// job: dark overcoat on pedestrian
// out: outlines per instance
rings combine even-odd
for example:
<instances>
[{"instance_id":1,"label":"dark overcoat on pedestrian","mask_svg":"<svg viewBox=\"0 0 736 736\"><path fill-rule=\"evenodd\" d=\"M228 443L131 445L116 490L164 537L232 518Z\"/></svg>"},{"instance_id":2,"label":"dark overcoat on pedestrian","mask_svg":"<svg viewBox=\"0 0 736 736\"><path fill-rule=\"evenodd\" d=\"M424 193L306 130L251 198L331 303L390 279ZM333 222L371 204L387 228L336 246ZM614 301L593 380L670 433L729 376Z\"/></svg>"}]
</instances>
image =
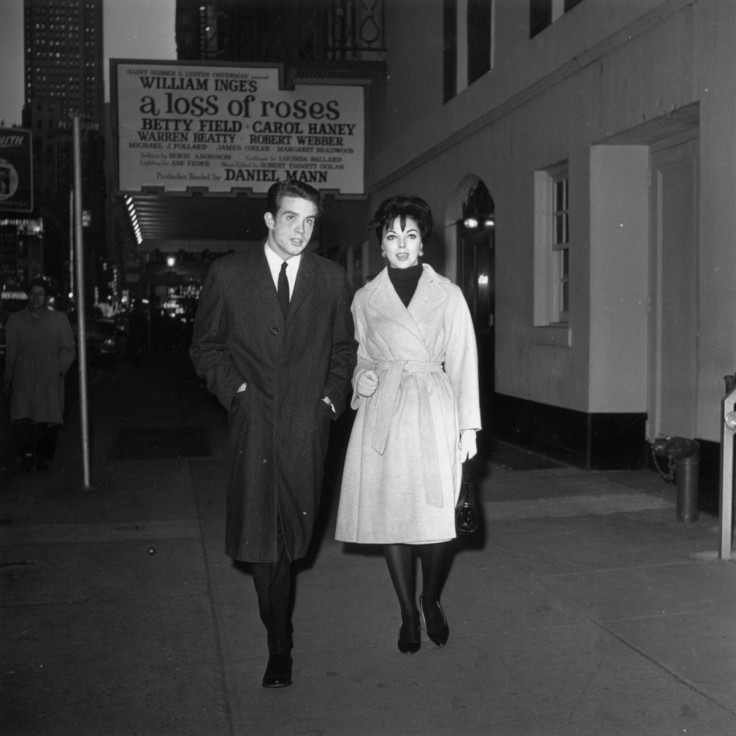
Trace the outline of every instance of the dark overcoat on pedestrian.
<instances>
[{"instance_id":1,"label":"dark overcoat on pedestrian","mask_svg":"<svg viewBox=\"0 0 736 736\"><path fill-rule=\"evenodd\" d=\"M43 308L36 314L27 308L11 314L7 324L6 335L7 349L3 379L12 383L10 410L10 420L29 419L35 423L64 424L64 378L76 356L74 336L67 316L62 312Z\"/></svg>"},{"instance_id":2,"label":"dark overcoat on pedestrian","mask_svg":"<svg viewBox=\"0 0 736 736\"><path fill-rule=\"evenodd\" d=\"M287 319L283 315L262 245L244 254L229 255L212 262L198 305L190 354L197 374L206 380L209 389L229 412L226 553L235 559L250 562L273 562L277 560L277 516L281 517L286 551L292 560L307 555L319 505L330 424L345 408L356 352L350 308L351 294L345 271L337 264L307 251L302 254ZM321 400L326 395L333 401L334 411ZM244 382L247 390L237 392Z\"/></svg>"}]
</instances>

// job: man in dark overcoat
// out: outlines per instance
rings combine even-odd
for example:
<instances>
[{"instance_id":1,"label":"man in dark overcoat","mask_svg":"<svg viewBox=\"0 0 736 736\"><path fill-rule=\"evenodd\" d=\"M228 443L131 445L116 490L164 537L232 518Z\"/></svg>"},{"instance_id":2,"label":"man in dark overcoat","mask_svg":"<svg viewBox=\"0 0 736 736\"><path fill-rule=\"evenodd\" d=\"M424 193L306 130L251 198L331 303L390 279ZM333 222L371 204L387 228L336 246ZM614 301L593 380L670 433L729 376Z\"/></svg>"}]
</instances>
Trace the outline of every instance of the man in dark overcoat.
<instances>
[{"instance_id":1,"label":"man in dark overcoat","mask_svg":"<svg viewBox=\"0 0 736 736\"><path fill-rule=\"evenodd\" d=\"M48 470L56 449L57 429L64 424L65 377L76 356L74 336L67 316L62 312L47 308L51 297L49 284L43 277L36 277L28 288L28 307L12 314L7 322L6 337L7 347L4 374L4 393L10 393L10 417L14 426L14 434L21 472L29 472L34 464L41 471Z\"/></svg>"},{"instance_id":2,"label":"man in dark overcoat","mask_svg":"<svg viewBox=\"0 0 736 736\"><path fill-rule=\"evenodd\" d=\"M228 412L228 444L229 472L227 491L226 553L236 560L250 563L258 599L260 616L268 632L269 660L263 680L264 687L282 687L292 683L292 630L290 611L292 580L291 562L307 555L318 511L330 425L344 410L355 361L356 346L350 309L351 293L345 272L339 265L306 250L321 208L319 191L295 180L275 183L269 190L264 218L268 230L265 245L245 253L225 256L212 262L198 303L190 355L197 373Z\"/></svg>"}]
</instances>

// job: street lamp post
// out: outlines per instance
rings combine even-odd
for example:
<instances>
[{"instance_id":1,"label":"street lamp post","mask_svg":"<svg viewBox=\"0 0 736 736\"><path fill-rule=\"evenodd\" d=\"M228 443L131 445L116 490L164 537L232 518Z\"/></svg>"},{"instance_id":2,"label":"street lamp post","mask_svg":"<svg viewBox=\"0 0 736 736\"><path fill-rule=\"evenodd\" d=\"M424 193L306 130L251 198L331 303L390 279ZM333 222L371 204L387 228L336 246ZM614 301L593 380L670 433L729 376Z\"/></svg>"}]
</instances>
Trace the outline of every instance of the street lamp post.
<instances>
[{"instance_id":1,"label":"street lamp post","mask_svg":"<svg viewBox=\"0 0 736 736\"><path fill-rule=\"evenodd\" d=\"M82 187L81 164L81 142L79 117L75 116L73 120L74 185L73 210L74 236L76 251L76 281L78 336L80 400L80 412L82 439L83 481L83 490L88 491L92 490L90 475L90 453L88 411L87 376L86 331L84 266L83 251Z\"/></svg>"}]
</instances>

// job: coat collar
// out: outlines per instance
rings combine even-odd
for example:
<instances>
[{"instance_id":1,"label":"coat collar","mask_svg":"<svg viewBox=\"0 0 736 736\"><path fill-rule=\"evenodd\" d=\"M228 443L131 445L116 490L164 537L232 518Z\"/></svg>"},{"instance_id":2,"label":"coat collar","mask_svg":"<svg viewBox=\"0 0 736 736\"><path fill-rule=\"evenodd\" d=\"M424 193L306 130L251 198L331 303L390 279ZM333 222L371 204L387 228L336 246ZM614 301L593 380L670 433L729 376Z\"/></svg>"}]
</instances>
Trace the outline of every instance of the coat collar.
<instances>
[{"instance_id":1,"label":"coat collar","mask_svg":"<svg viewBox=\"0 0 736 736\"><path fill-rule=\"evenodd\" d=\"M443 307L448 298L447 290L444 285L450 281L438 274L428 264L422 264L423 270L418 282L415 293L409 305L408 309L404 307L389 278L387 267L376 276L365 288L373 291L368 300L369 306L419 336L418 326L433 312Z\"/></svg>"}]
</instances>

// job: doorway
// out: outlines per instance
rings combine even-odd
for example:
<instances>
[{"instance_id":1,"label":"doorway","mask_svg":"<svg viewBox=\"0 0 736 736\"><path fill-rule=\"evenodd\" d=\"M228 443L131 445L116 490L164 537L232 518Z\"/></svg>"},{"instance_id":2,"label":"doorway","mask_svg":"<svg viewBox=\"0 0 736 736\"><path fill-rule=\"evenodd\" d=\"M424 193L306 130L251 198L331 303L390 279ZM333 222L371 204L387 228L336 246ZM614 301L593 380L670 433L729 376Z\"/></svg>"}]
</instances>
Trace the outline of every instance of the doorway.
<instances>
[{"instance_id":1,"label":"doorway","mask_svg":"<svg viewBox=\"0 0 736 736\"><path fill-rule=\"evenodd\" d=\"M697 147L695 139L666 147L660 146L651 152L651 285L648 412L648 441L664 434L692 438L696 435L697 398L697 359L698 347L697 324L698 287L697 200Z\"/></svg>"},{"instance_id":2,"label":"doorway","mask_svg":"<svg viewBox=\"0 0 736 736\"><path fill-rule=\"evenodd\" d=\"M479 181L468 193L467 199L463 204L463 218L456 223L458 251L458 284L461 288L468 304L474 324L479 364L479 382L482 426L487 440L493 437L493 403L495 387L495 273L494 202L483 181Z\"/></svg>"}]
</instances>

